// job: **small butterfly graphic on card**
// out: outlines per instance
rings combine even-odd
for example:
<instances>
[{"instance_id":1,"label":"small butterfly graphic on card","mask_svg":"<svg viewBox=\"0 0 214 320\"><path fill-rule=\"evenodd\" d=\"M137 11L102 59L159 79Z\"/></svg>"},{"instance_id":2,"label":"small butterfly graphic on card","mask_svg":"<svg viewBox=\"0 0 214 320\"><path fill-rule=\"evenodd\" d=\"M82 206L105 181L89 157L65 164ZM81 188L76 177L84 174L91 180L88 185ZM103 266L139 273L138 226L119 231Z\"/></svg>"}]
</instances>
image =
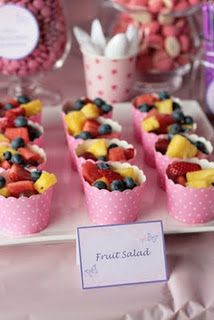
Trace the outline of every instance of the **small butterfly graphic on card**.
<instances>
[{"instance_id":1,"label":"small butterfly graphic on card","mask_svg":"<svg viewBox=\"0 0 214 320\"><path fill-rule=\"evenodd\" d=\"M84 270L84 271L90 278L94 278L92 277L96 274L98 274L98 271L95 263L91 268L87 269Z\"/></svg>"}]
</instances>

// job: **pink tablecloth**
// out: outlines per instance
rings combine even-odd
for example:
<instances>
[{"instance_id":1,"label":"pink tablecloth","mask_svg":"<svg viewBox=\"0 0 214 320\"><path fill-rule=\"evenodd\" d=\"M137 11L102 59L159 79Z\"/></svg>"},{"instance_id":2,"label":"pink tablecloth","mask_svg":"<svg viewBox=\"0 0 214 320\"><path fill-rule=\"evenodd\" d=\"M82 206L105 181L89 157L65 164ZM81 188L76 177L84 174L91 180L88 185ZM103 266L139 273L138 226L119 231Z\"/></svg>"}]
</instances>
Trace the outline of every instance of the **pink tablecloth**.
<instances>
[{"instance_id":1,"label":"pink tablecloth","mask_svg":"<svg viewBox=\"0 0 214 320\"><path fill-rule=\"evenodd\" d=\"M75 243L48 245L0 247L0 320L106 320L205 320L214 320L214 250L214 233L203 234L168 236L166 240L167 259L169 264L170 276L168 283L163 284L152 284L85 291L81 290L79 269L75 262ZM78 57L74 56L67 61L63 69L49 74L46 80L53 88L62 90L64 98L80 96L84 93L82 71ZM71 7L71 15L77 19L76 11ZM182 91L182 96L187 97L186 92ZM84 0L83 4L93 2ZM66 1L73 5L75 1Z\"/></svg>"}]
</instances>

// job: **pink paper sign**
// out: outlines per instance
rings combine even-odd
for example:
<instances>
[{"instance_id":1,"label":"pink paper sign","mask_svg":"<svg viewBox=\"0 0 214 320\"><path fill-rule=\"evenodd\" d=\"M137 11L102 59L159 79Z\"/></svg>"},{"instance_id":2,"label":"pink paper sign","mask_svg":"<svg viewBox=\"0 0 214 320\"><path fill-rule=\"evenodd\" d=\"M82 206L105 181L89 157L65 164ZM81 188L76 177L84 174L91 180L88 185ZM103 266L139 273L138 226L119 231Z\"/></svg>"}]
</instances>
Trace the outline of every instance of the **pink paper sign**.
<instances>
[{"instance_id":1,"label":"pink paper sign","mask_svg":"<svg viewBox=\"0 0 214 320\"><path fill-rule=\"evenodd\" d=\"M116 286L139 284L143 283L167 281L167 276L165 250L162 221L151 221L124 225L114 225L82 227L78 228L77 232L80 266L82 285L82 289L87 289Z\"/></svg>"}]
</instances>

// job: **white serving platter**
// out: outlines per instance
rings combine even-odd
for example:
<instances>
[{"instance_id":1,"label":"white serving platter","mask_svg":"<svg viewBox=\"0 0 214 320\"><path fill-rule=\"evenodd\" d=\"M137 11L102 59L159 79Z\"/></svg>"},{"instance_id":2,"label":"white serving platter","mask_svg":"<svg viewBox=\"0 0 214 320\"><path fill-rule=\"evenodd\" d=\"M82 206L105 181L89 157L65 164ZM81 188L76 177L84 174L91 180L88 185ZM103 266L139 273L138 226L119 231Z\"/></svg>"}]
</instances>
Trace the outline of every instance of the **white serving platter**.
<instances>
[{"instance_id":1,"label":"white serving platter","mask_svg":"<svg viewBox=\"0 0 214 320\"><path fill-rule=\"evenodd\" d=\"M59 181L55 190L51 211L52 211L52 216L50 224L45 230L35 235L16 238L12 238L4 235L0 235L0 245L11 245L41 243L55 243L76 240L76 227L92 225L87 216L83 192L77 172L73 171L71 168L68 151L65 140L61 119L60 108L45 108L43 121L45 128L45 148L47 152L48 160L48 169L56 173ZM148 194L146 198L146 202L143 206L139 221L148 220L162 220L165 234L176 234L214 231L214 221L208 224L189 226L173 219L167 214L166 203L166 194L157 186L156 179L156 171L144 165L141 150L141 145L135 143L132 131L131 105L127 103L116 104L114 111L114 119L120 122L123 126L123 134L122 138L133 144L135 144L138 152L138 163L144 170L149 179ZM214 130L196 101L183 101L185 113L193 116L198 124L198 129L197 133L206 137L214 143Z\"/></svg>"}]
</instances>

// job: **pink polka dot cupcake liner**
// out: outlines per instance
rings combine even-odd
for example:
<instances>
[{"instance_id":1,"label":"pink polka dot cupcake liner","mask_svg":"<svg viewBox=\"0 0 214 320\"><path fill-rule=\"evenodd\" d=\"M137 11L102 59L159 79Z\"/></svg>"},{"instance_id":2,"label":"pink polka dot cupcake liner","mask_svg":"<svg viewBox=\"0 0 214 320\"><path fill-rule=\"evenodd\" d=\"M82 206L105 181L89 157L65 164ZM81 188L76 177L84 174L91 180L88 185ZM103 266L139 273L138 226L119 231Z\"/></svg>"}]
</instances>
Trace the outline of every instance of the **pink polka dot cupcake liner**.
<instances>
[{"instance_id":1,"label":"pink polka dot cupcake liner","mask_svg":"<svg viewBox=\"0 0 214 320\"><path fill-rule=\"evenodd\" d=\"M136 71L136 56L124 57L124 58L112 60L102 56L91 55L83 52L83 57L87 95L91 99L95 99L96 97L100 97L108 102L113 103L128 101L130 99L132 92L132 88L135 81Z\"/></svg>"},{"instance_id":2,"label":"pink polka dot cupcake liner","mask_svg":"<svg viewBox=\"0 0 214 320\"><path fill-rule=\"evenodd\" d=\"M141 133L143 150L144 160L147 165L153 168L157 167L156 166L155 161L155 153L154 155L155 149L155 144L158 139L161 136L156 134L147 132L141 129Z\"/></svg>"},{"instance_id":3,"label":"pink polka dot cupcake liner","mask_svg":"<svg viewBox=\"0 0 214 320\"><path fill-rule=\"evenodd\" d=\"M131 190L126 190L122 192L116 191L100 190L90 185L83 179L83 183L86 199L87 211L90 219L93 223L102 225L107 224L122 224L131 223L137 220L138 216L141 211L141 206L144 199L144 195L146 183L146 178L144 174L141 170L134 166L132 166L136 171L138 175L139 184L140 185ZM113 162L110 164L115 168L131 166L127 163L121 164Z\"/></svg>"},{"instance_id":4,"label":"pink polka dot cupcake liner","mask_svg":"<svg viewBox=\"0 0 214 320\"><path fill-rule=\"evenodd\" d=\"M145 118L147 115L147 113L145 112L140 112L133 104L132 107L132 116L133 122L134 134L136 141L141 142L142 137L141 136L141 123Z\"/></svg>"},{"instance_id":5,"label":"pink polka dot cupcake liner","mask_svg":"<svg viewBox=\"0 0 214 320\"><path fill-rule=\"evenodd\" d=\"M155 157L156 168L157 174L157 181L160 188L164 190L166 189L165 182L165 173L167 168L169 164L175 161L181 161L181 159L175 158L170 158L165 155L161 154L160 152L154 151ZM200 137L194 134L190 135L185 135L194 142L197 141L199 141L203 142L206 146L207 150L209 154L207 154L199 153L198 158L201 159L209 159L210 156L213 150L213 148L211 142L202 137Z\"/></svg>"},{"instance_id":6,"label":"pink polka dot cupcake liner","mask_svg":"<svg viewBox=\"0 0 214 320\"><path fill-rule=\"evenodd\" d=\"M196 188L185 187L179 184L176 184L165 175L166 182L167 202L168 213L174 218L180 221L190 225L206 223L214 219L214 187L196 189ZM189 162L197 163L201 165L203 169L210 168L214 168L214 162L208 162L207 160L191 159Z\"/></svg>"},{"instance_id":7,"label":"pink polka dot cupcake liner","mask_svg":"<svg viewBox=\"0 0 214 320\"><path fill-rule=\"evenodd\" d=\"M49 223L51 215L50 211L51 203L53 188L50 188L46 193L32 196L28 198L24 197L16 198L12 197L6 198L0 195L0 232L14 236L19 236L28 235L39 232L46 228Z\"/></svg>"}]
</instances>

